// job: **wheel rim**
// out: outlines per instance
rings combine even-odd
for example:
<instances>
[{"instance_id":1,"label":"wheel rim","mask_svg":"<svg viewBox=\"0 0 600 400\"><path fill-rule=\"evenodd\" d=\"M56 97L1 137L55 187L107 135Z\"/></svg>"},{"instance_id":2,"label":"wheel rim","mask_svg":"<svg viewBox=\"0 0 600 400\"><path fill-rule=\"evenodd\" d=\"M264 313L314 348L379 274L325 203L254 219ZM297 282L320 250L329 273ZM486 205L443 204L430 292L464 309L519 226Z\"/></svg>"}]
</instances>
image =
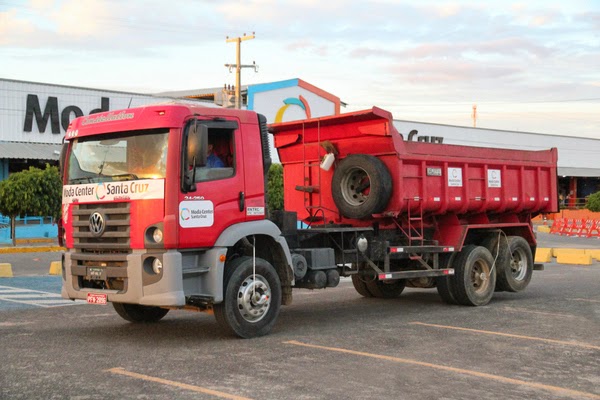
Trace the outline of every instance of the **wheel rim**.
<instances>
[{"instance_id":1,"label":"wheel rim","mask_svg":"<svg viewBox=\"0 0 600 400\"><path fill-rule=\"evenodd\" d=\"M515 280L520 281L524 279L526 275L527 271L527 258L524 249L516 249L513 253L511 257L510 267L512 276Z\"/></svg>"},{"instance_id":2,"label":"wheel rim","mask_svg":"<svg viewBox=\"0 0 600 400\"><path fill-rule=\"evenodd\" d=\"M480 294L487 292L490 285L490 266L484 260L479 260L474 263L471 274L471 281L474 288L475 292Z\"/></svg>"},{"instance_id":3,"label":"wheel rim","mask_svg":"<svg viewBox=\"0 0 600 400\"><path fill-rule=\"evenodd\" d=\"M369 199L370 187L370 178L367 172L360 168L352 168L341 181L341 193L345 201L352 206L359 206Z\"/></svg>"},{"instance_id":4,"label":"wheel rim","mask_svg":"<svg viewBox=\"0 0 600 400\"><path fill-rule=\"evenodd\" d=\"M271 289L266 279L260 275L256 275L254 280L252 275L245 279L238 290L237 299L238 310L243 318L247 321L253 323L257 322L264 318L270 307L272 294L271 293Z\"/></svg>"}]
</instances>

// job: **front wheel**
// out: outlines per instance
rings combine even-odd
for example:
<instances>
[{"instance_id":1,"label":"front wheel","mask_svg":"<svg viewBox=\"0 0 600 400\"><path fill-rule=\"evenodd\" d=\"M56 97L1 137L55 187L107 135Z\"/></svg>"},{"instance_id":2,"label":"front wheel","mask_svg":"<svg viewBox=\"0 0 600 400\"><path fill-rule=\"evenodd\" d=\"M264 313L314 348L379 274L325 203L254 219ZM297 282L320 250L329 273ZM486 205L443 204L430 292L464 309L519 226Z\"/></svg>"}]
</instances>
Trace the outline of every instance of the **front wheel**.
<instances>
[{"instance_id":1,"label":"front wheel","mask_svg":"<svg viewBox=\"0 0 600 400\"><path fill-rule=\"evenodd\" d=\"M220 326L229 333L244 338L249 338L261 336L268 334L274 325L280 310L282 294L280 280L273 266L265 260L260 258L255 258L255 274L253 270L253 258L244 256L235 259L225 265L224 284L224 297L222 302L214 306L215 318Z\"/></svg>"},{"instance_id":2,"label":"front wheel","mask_svg":"<svg viewBox=\"0 0 600 400\"><path fill-rule=\"evenodd\" d=\"M160 320L168 313L169 309L163 309L165 308L122 303L112 303L113 307L119 316L130 322L156 322Z\"/></svg>"}]
</instances>

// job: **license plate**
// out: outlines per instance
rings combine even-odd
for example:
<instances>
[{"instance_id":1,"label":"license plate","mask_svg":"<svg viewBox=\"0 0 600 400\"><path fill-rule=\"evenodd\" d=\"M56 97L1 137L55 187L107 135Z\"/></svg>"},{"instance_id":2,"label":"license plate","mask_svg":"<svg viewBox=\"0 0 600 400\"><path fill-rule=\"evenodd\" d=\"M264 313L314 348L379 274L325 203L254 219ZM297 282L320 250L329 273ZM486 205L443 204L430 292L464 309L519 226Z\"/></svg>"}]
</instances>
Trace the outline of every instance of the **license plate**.
<instances>
[{"instance_id":1,"label":"license plate","mask_svg":"<svg viewBox=\"0 0 600 400\"><path fill-rule=\"evenodd\" d=\"M105 294L88 293L87 296L87 302L88 304L92 304L107 305L107 295Z\"/></svg>"},{"instance_id":2,"label":"license plate","mask_svg":"<svg viewBox=\"0 0 600 400\"><path fill-rule=\"evenodd\" d=\"M104 269L102 268L97 268L92 267L88 268L88 275L92 278L98 279L102 279L102 277Z\"/></svg>"}]
</instances>

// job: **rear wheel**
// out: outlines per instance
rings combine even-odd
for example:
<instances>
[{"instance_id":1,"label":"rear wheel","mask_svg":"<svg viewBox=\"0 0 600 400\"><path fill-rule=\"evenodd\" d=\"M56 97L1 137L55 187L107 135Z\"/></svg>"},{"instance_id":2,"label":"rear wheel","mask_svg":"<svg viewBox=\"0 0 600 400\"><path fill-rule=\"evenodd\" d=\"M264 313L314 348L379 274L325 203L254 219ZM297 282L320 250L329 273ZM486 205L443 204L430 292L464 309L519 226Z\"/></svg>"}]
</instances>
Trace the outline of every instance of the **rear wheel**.
<instances>
[{"instance_id":1,"label":"rear wheel","mask_svg":"<svg viewBox=\"0 0 600 400\"><path fill-rule=\"evenodd\" d=\"M438 293L444 302L455 305L459 304L456 299L453 286L454 284L454 275L450 276L442 276L435 278L435 285ZM457 252L447 256L441 256L440 258L444 257L443 260L444 260L442 268L453 268L453 263L456 257Z\"/></svg>"},{"instance_id":2,"label":"rear wheel","mask_svg":"<svg viewBox=\"0 0 600 400\"><path fill-rule=\"evenodd\" d=\"M369 290L367 289L367 285L363 277L358 274L355 274L351 276L352 282L355 289L361 296L366 297L373 297L373 296Z\"/></svg>"},{"instance_id":3,"label":"rear wheel","mask_svg":"<svg viewBox=\"0 0 600 400\"><path fill-rule=\"evenodd\" d=\"M229 333L244 338L250 338L264 335L270 332L275 323L281 307L282 292L280 280L273 266L264 259L256 258L255 275L253 271L253 261L251 257L239 257L226 264L224 280L224 297L222 302L214 306L215 318L220 326Z\"/></svg>"},{"instance_id":4,"label":"rear wheel","mask_svg":"<svg viewBox=\"0 0 600 400\"><path fill-rule=\"evenodd\" d=\"M405 280L392 280L388 281L374 280L366 282L367 289L372 293L373 297L380 298L386 298L386 299L399 297L405 288L406 284Z\"/></svg>"},{"instance_id":5,"label":"rear wheel","mask_svg":"<svg viewBox=\"0 0 600 400\"><path fill-rule=\"evenodd\" d=\"M444 302L451 304L459 304L455 297L454 292L453 286L453 281L450 280L455 277L447 276L443 276L436 278L436 286L438 293Z\"/></svg>"},{"instance_id":6,"label":"rear wheel","mask_svg":"<svg viewBox=\"0 0 600 400\"><path fill-rule=\"evenodd\" d=\"M497 278L495 287L495 291L500 292L506 290L500 281L500 276L502 275L502 271L509 268L510 260L510 254L508 238L504 233L498 233L496 232L485 239L481 244L481 245L489 250L494 260L494 267L497 271Z\"/></svg>"},{"instance_id":7,"label":"rear wheel","mask_svg":"<svg viewBox=\"0 0 600 400\"><path fill-rule=\"evenodd\" d=\"M494 261L489 250L481 246L468 245L460 252L453 263L455 270L455 276L449 280L454 281L454 297L459 304L474 306L481 306L487 304L491 299L493 295L496 281L496 269L491 268Z\"/></svg>"},{"instance_id":8,"label":"rear wheel","mask_svg":"<svg viewBox=\"0 0 600 400\"><path fill-rule=\"evenodd\" d=\"M524 238L517 236L508 236L508 245L510 258L505 268L498 269L498 279L497 286L502 289L511 292L518 292L524 290L528 285L531 279L533 270L533 257L531 249L528 243Z\"/></svg>"},{"instance_id":9,"label":"rear wheel","mask_svg":"<svg viewBox=\"0 0 600 400\"><path fill-rule=\"evenodd\" d=\"M130 322L156 322L163 318L168 313L169 309L157 307L138 305L133 304L117 303L112 302L113 307L119 316Z\"/></svg>"}]
</instances>

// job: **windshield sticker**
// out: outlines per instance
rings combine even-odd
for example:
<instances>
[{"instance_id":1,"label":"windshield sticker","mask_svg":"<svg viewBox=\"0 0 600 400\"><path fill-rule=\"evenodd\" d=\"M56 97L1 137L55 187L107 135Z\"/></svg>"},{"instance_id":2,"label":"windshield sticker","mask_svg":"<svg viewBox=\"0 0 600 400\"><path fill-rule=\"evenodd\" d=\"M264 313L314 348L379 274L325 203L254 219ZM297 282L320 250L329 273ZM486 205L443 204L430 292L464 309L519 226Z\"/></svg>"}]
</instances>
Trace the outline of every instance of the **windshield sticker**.
<instances>
[{"instance_id":1,"label":"windshield sticker","mask_svg":"<svg viewBox=\"0 0 600 400\"><path fill-rule=\"evenodd\" d=\"M62 204L77 203L106 202L128 200L155 199L164 199L164 179L156 179L154 180L144 180L96 183L95 184L65 185L63 188Z\"/></svg>"},{"instance_id":2,"label":"windshield sticker","mask_svg":"<svg viewBox=\"0 0 600 400\"><path fill-rule=\"evenodd\" d=\"M134 113L130 112L121 111L120 113L109 113L105 115L96 116L96 117L91 116L84 119L82 123L83 126L87 125L107 122L123 120L132 119L135 117Z\"/></svg>"},{"instance_id":3,"label":"windshield sticker","mask_svg":"<svg viewBox=\"0 0 600 400\"><path fill-rule=\"evenodd\" d=\"M199 201L184 201L179 204L179 222L181 227L186 228L209 227L214 224L214 206L212 201L208 200L203 200Z\"/></svg>"}]
</instances>

